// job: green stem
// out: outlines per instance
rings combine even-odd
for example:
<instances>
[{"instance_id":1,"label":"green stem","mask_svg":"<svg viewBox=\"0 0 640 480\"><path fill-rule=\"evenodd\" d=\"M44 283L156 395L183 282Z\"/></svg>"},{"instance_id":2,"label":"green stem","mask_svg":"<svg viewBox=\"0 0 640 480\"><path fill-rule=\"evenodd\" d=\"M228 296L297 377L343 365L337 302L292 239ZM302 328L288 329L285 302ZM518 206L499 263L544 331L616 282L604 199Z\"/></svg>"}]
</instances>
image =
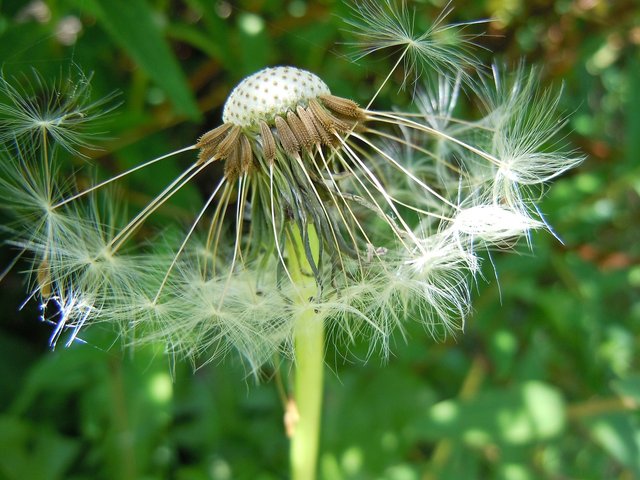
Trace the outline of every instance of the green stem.
<instances>
[{"instance_id":1,"label":"green stem","mask_svg":"<svg viewBox=\"0 0 640 480\"><path fill-rule=\"evenodd\" d=\"M322 320L308 301L317 294L318 287L305 253L304 245L299 231L294 228L287 246L288 266L291 277L299 291L299 301L302 307L296 321L294 328L295 356L295 384L294 388L295 402L299 417L290 445L292 480L314 480L316 476L322 405L324 360L324 328ZM313 226L308 226L309 246L316 263L318 258L319 247L317 235Z\"/></svg>"},{"instance_id":2,"label":"green stem","mask_svg":"<svg viewBox=\"0 0 640 480\"><path fill-rule=\"evenodd\" d=\"M112 437L112 442L108 444L111 448L109 458L115 462L112 465L114 473L117 472L117 478L124 480L134 480L139 477L137 468L135 451L133 447L133 434L127 407L127 398L124 383L122 362L114 357L108 362L109 370L109 375L111 386L111 415L113 422L113 428L111 432Z\"/></svg>"}]
</instances>

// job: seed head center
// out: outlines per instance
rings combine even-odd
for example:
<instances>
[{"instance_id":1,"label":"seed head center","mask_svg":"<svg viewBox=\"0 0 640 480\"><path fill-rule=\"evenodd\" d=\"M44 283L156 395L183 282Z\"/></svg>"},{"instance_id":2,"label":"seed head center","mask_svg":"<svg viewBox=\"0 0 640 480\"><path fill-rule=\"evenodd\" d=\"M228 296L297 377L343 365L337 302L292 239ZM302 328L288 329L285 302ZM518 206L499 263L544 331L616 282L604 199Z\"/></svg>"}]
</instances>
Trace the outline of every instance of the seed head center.
<instances>
[{"instance_id":1,"label":"seed head center","mask_svg":"<svg viewBox=\"0 0 640 480\"><path fill-rule=\"evenodd\" d=\"M307 106L309 100L324 95L330 95L330 91L327 85L317 76L307 71L293 67L285 66L264 69L246 78L236 86L229 96L225 104L222 118L224 123L229 123L243 127L255 127L262 121L272 124L275 117L279 115L285 115L289 111L295 111L298 105Z\"/></svg>"}]
</instances>

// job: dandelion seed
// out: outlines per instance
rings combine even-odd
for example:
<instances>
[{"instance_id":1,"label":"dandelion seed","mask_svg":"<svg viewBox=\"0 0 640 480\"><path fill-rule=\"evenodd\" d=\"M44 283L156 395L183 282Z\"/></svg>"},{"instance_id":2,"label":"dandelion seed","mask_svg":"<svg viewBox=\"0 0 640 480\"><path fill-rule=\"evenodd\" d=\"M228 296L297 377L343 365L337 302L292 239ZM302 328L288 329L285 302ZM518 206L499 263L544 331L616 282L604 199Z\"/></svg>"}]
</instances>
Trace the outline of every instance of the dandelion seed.
<instances>
[{"instance_id":1,"label":"dandelion seed","mask_svg":"<svg viewBox=\"0 0 640 480\"><path fill-rule=\"evenodd\" d=\"M526 188L548 182L582 162L583 157L570 151L564 151L559 144L559 133L567 121L558 113L560 94L549 89L541 91L538 86L538 77L535 71L528 71L522 65L510 76L504 74L495 65L493 69L493 86L483 86L484 99L488 113L482 123L490 132L488 149L497 160L493 166L495 171L489 174L494 184L492 200L496 203L504 202L516 210L526 210Z\"/></svg>"},{"instance_id":2,"label":"dandelion seed","mask_svg":"<svg viewBox=\"0 0 640 480\"><path fill-rule=\"evenodd\" d=\"M19 86L15 86L4 77L0 75L0 94L7 98L7 103L0 103L0 144L6 144L15 141L23 147L27 145L33 146L50 144L59 146L73 154L79 154L80 149L90 147L95 140L99 139L99 134L95 131L96 121L106 116L116 106L113 102L114 94L104 97L97 101L91 101L90 78L83 75L76 81L70 80L60 80L52 85L34 70L31 78L24 76Z\"/></svg>"},{"instance_id":3,"label":"dandelion seed","mask_svg":"<svg viewBox=\"0 0 640 480\"><path fill-rule=\"evenodd\" d=\"M403 62L403 72L405 76L402 86L408 81L415 85L424 73L432 71L457 75L462 74L467 78L466 67L475 70L481 63L471 51L478 46L475 42L479 35L467 34L463 31L471 25L485 23L481 21L452 24L445 24L444 20L452 11L451 2L447 3L440 14L426 31L420 30L416 24L416 13L409 8L404 0L386 0L380 1L366 0L361 2L350 4L354 15L346 20L358 40L350 43L355 49L354 60L358 60L373 53L388 49L400 51L399 60Z\"/></svg>"},{"instance_id":4,"label":"dandelion seed","mask_svg":"<svg viewBox=\"0 0 640 480\"><path fill-rule=\"evenodd\" d=\"M488 245L504 243L522 236L527 236L531 230L542 228L544 223L531 218L518 211L513 211L498 205L480 205L459 210L450 227L457 235L469 236L472 242L478 240Z\"/></svg>"}]
</instances>

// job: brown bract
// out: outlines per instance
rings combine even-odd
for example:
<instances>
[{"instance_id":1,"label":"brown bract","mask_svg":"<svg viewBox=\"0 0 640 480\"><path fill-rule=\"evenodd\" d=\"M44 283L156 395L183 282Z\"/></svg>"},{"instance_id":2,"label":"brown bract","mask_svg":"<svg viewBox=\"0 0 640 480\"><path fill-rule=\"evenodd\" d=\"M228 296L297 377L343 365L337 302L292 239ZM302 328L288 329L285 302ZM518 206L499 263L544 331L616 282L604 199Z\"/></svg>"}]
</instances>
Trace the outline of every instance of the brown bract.
<instances>
[{"instance_id":1,"label":"brown bract","mask_svg":"<svg viewBox=\"0 0 640 480\"><path fill-rule=\"evenodd\" d=\"M364 110L351 100L331 95L323 95L309 101L307 105L298 105L295 111L289 110L272 118L257 121L258 130L238 126L231 123L226 123L202 135L196 146L200 149L199 158L200 163L218 160L225 160L224 173L227 180L235 180L241 175L249 173L259 162L253 161L257 157L263 158L270 164L276 161L279 152L292 156L298 156L305 152L312 153L314 149L323 146L333 146L337 144L339 137L347 134L362 124L366 117Z\"/></svg>"}]
</instances>

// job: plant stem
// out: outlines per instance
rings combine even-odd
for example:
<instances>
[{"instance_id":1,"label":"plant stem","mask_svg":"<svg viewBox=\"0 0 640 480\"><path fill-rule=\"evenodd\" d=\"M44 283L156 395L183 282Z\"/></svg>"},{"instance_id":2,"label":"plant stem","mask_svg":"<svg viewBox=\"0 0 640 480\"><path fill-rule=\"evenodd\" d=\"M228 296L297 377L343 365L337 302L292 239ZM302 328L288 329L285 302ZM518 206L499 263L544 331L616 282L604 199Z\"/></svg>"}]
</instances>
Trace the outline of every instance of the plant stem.
<instances>
[{"instance_id":1,"label":"plant stem","mask_svg":"<svg viewBox=\"0 0 640 480\"><path fill-rule=\"evenodd\" d=\"M109 372L109 377L111 385L111 415L113 422L112 443L108 445L112 448L111 453L108 458L113 460L113 471L118 472L117 478L124 480L134 480L139 477L137 468L135 451L133 447L133 434L127 407L127 401L123 375L123 367L122 362L114 357L108 362Z\"/></svg>"},{"instance_id":2,"label":"plant stem","mask_svg":"<svg viewBox=\"0 0 640 480\"><path fill-rule=\"evenodd\" d=\"M287 248L289 272L299 291L299 301L302 307L296 321L294 328L295 356L295 384L294 389L295 401L299 417L290 445L291 475L292 480L315 480L320 430L323 387L324 353L324 323L308 300L317 294L318 287L307 258L302 238L298 229L294 229ZM308 246L317 263L319 249L318 238L313 226L308 226Z\"/></svg>"}]
</instances>

